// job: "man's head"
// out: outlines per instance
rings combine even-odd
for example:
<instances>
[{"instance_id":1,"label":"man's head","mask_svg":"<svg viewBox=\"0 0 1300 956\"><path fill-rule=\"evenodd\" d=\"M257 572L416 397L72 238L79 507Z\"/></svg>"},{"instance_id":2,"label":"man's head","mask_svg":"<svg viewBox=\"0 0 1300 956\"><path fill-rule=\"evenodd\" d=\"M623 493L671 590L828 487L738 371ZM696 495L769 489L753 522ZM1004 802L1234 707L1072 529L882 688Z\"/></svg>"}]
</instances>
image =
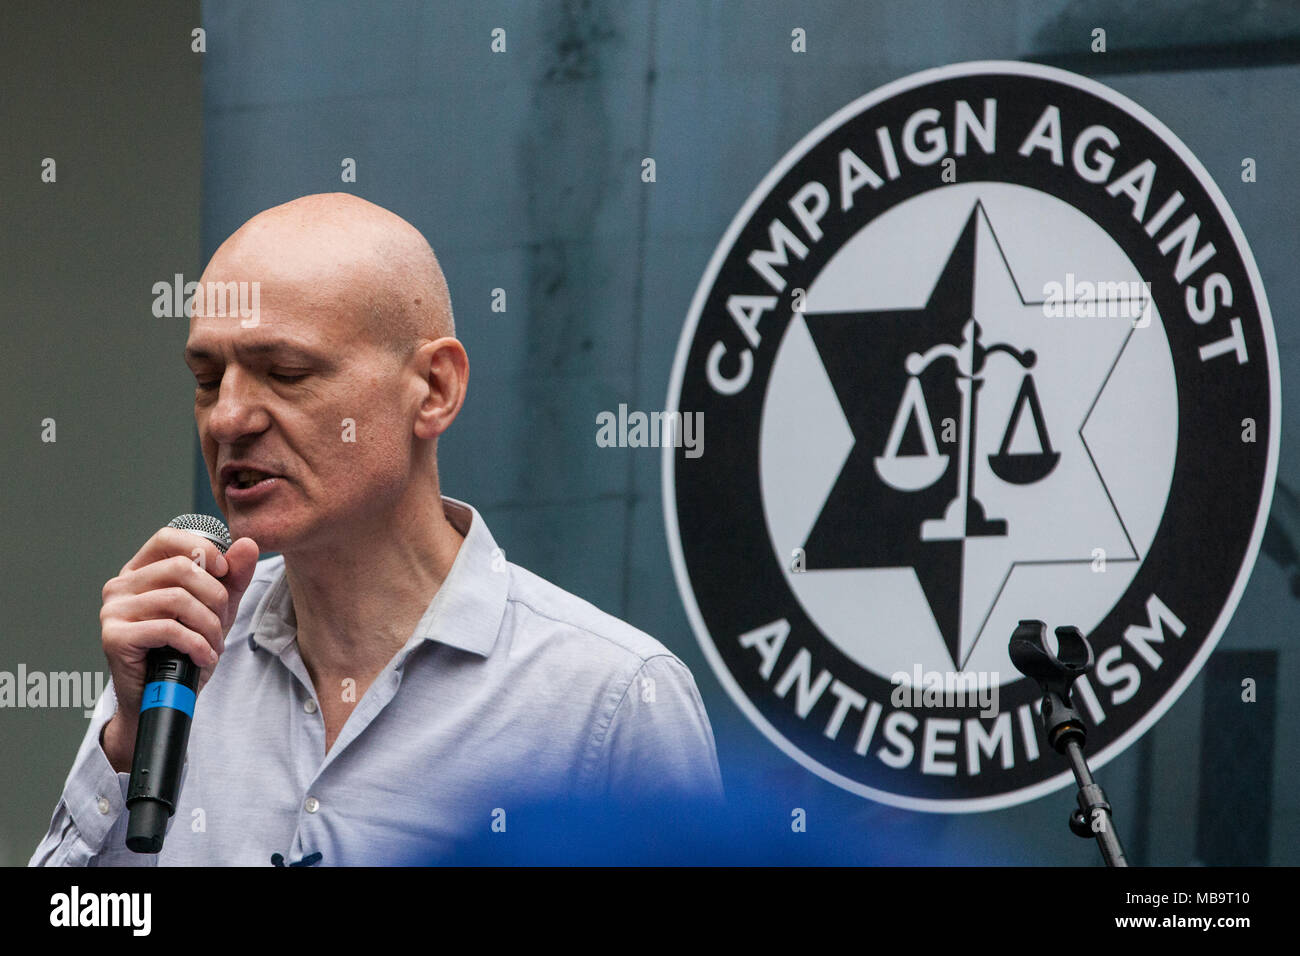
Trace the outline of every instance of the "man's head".
<instances>
[{"instance_id":1,"label":"man's head","mask_svg":"<svg viewBox=\"0 0 1300 956\"><path fill-rule=\"evenodd\" d=\"M469 362L456 338L448 289L434 252L416 228L387 210L349 194L310 195L268 210L250 219L217 250L200 280L201 288L235 281L257 290L255 318L217 314L208 301L191 319L185 359L196 376L195 417L213 492L235 535L254 537L262 550L293 552L323 547L386 523L418 497L437 495L436 440L457 415L465 395ZM245 464L277 478L242 491L228 466Z\"/></svg>"}]
</instances>

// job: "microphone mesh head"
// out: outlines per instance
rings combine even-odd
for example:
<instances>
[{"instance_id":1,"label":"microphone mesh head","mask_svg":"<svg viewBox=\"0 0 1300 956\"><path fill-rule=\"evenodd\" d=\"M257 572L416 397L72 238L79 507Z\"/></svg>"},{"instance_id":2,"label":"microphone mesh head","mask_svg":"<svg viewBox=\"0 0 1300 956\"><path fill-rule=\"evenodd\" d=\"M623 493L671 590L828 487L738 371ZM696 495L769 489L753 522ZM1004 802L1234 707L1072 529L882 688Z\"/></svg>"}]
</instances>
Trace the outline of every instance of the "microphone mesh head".
<instances>
[{"instance_id":1,"label":"microphone mesh head","mask_svg":"<svg viewBox=\"0 0 1300 956\"><path fill-rule=\"evenodd\" d=\"M214 542L223 555L231 545L229 530L223 522L214 517L201 514L186 514L175 517L167 526L193 532L201 535Z\"/></svg>"}]
</instances>

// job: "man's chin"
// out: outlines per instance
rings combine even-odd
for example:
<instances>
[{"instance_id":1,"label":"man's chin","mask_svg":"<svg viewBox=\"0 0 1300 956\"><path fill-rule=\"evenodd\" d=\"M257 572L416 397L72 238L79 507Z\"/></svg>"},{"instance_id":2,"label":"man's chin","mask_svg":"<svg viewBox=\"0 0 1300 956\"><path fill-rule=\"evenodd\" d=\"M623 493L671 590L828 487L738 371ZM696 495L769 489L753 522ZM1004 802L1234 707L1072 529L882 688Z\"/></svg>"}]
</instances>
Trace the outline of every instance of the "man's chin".
<instances>
[{"instance_id":1,"label":"man's chin","mask_svg":"<svg viewBox=\"0 0 1300 956\"><path fill-rule=\"evenodd\" d=\"M229 526L232 542L242 537L250 537L257 545L260 553L264 555L271 553L288 554L298 551L309 551L326 543L328 524L313 516L300 520L295 520L286 515L269 513L244 514L236 507L230 516Z\"/></svg>"},{"instance_id":2,"label":"man's chin","mask_svg":"<svg viewBox=\"0 0 1300 956\"><path fill-rule=\"evenodd\" d=\"M300 535L280 522L258 518L242 517L237 512L229 520L229 529L232 542L244 537L251 538L257 545L260 553L282 553L293 548Z\"/></svg>"}]
</instances>

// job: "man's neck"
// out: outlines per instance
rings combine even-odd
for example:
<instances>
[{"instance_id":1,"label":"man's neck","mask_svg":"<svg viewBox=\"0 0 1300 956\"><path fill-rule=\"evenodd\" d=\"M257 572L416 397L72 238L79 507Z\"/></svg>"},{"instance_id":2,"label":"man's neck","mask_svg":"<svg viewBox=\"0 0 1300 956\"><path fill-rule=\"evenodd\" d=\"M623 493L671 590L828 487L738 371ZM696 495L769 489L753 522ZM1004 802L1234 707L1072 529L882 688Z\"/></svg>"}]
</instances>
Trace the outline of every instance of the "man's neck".
<instances>
[{"instance_id":1,"label":"man's neck","mask_svg":"<svg viewBox=\"0 0 1300 956\"><path fill-rule=\"evenodd\" d=\"M327 692L321 681L337 686L338 680L353 678L359 695L407 641L449 572L464 538L444 515L440 495L426 495L414 507L404 502L399 516L376 521L371 528L350 530L346 546L286 555L285 569L297 623L298 649L319 696Z\"/></svg>"}]
</instances>

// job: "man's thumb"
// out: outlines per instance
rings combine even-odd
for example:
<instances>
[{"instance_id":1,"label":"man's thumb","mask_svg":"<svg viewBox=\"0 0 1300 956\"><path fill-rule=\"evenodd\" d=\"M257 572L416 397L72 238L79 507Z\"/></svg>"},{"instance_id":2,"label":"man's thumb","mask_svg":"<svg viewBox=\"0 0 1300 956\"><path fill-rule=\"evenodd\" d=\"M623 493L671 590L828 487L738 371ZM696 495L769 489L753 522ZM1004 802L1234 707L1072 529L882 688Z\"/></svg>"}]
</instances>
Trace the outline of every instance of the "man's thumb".
<instances>
[{"instance_id":1,"label":"man's thumb","mask_svg":"<svg viewBox=\"0 0 1300 956\"><path fill-rule=\"evenodd\" d=\"M253 577L260 551L252 538L243 537L234 542L225 554L229 569L222 580L227 589L229 605L228 609L232 619L238 603Z\"/></svg>"}]
</instances>

